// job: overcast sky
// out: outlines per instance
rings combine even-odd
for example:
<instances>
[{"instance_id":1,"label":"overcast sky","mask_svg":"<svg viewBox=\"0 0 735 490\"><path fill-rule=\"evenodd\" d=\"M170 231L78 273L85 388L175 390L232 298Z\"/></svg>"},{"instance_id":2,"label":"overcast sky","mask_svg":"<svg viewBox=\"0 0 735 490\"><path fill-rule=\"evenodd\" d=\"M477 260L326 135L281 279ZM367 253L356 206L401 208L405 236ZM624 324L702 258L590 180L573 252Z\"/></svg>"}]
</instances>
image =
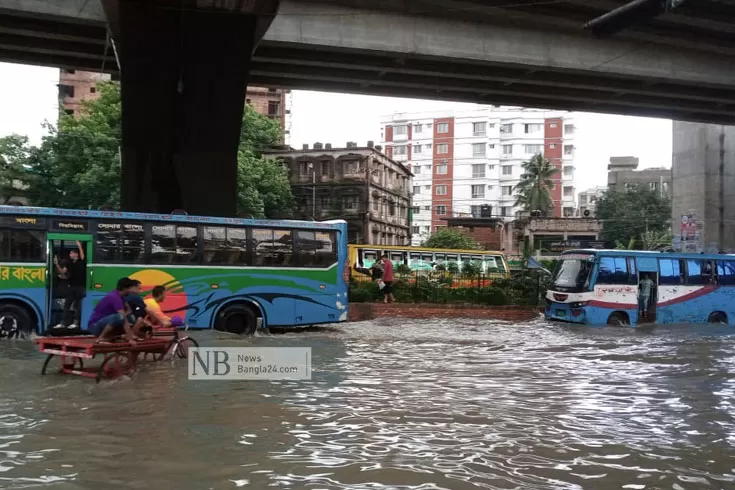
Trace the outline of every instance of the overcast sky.
<instances>
[{"instance_id":1,"label":"overcast sky","mask_svg":"<svg viewBox=\"0 0 735 490\"><path fill-rule=\"evenodd\" d=\"M291 96L291 133L289 144L298 148L304 143L322 142L340 146L350 140L364 145L368 140L380 141L380 116L394 112L429 111L456 108L472 108L471 104L301 91L294 91ZM637 156L640 160L640 168L671 167L672 141L672 122L668 120L582 113L576 113L575 118L576 171L575 184L578 191L606 183L606 168L610 156ZM58 104L57 95L58 69L0 63L0 137L13 133L26 134L36 145L45 133L42 124L45 120L55 122Z\"/></svg>"}]
</instances>

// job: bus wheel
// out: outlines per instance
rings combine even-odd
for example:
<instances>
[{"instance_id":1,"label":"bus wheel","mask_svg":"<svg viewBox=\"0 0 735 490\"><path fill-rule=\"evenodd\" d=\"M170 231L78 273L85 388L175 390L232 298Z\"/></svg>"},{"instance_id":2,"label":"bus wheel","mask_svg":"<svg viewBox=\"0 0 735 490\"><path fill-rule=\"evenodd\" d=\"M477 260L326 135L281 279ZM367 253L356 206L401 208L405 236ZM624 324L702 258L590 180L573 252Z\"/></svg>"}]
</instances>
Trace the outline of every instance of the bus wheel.
<instances>
[{"instance_id":1,"label":"bus wheel","mask_svg":"<svg viewBox=\"0 0 735 490\"><path fill-rule=\"evenodd\" d=\"M237 304L225 308L218 316L215 326L215 330L223 331L239 335L244 335L249 336L254 334L257 328L257 316L251 307L241 304Z\"/></svg>"},{"instance_id":2,"label":"bus wheel","mask_svg":"<svg viewBox=\"0 0 735 490\"><path fill-rule=\"evenodd\" d=\"M610 315L607 322L607 325L614 326L625 327L629 326L628 316L623 313L617 312Z\"/></svg>"},{"instance_id":3,"label":"bus wheel","mask_svg":"<svg viewBox=\"0 0 735 490\"><path fill-rule=\"evenodd\" d=\"M31 316L26 309L18 305L12 304L4 304L0 306L0 338L29 338L33 330L33 322Z\"/></svg>"},{"instance_id":4,"label":"bus wheel","mask_svg":"<svg viewBox=\"0 0 735 490\"><path fill-rule=\"evenodd\" d=\"M708 319L708 323L726 324L728 323L726 314L722 312L714 312L710 314Z\"/></svg>"}]
</instances>

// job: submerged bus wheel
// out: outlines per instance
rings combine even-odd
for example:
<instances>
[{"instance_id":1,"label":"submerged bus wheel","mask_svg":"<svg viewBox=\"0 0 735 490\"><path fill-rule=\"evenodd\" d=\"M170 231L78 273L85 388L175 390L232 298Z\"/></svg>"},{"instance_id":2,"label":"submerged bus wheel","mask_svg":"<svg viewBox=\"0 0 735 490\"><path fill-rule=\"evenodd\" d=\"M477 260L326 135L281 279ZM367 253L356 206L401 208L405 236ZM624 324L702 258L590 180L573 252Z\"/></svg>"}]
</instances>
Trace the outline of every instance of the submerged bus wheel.
<instances>
[{"instance_id":1,"label":"submerged bus wheel","mask_svg":"<svg viewBox=\"0 0 735 490\"><path fill-rule=\"evenodd\" d=\"M26 309L15 304L2 304L0 307L0 338L28 338L33 330L33 322L31 316Z\"/></svg>"},{"instance_id":2,"label":"submerged bus wheel","mask_svg":"<svg viewBox=\"0 0 735 490\"><path fill-rule=\"evenodd\" d=\"M610 315L608 319L607 324L611 326L616 326L625 327L629 326L629 321L627 315L623 313L617 312Z\"/></svg>"},{"instance_id":3,"label":"submerged bus wheel","mask_svg":"<svg viewBox=\"0 0 735 490\"><path fill-rule=\"evenodd\" d=\"M726 314L722 312L715 312L711 313L708 319L708 323L726 324L728 323Z\"/></svg>"},{"instance_id":4,"label":"submerged bus wheel","mask_svg":"<svg viewBox=\"0 0 735 490\"><path fill-rule=\"evenodd\" d=\"M253 335L257 328L257 316L251 307L243 304L236 304L224 308L218 315L214 329L240 335Z\"/></svg>"}]
</instances>

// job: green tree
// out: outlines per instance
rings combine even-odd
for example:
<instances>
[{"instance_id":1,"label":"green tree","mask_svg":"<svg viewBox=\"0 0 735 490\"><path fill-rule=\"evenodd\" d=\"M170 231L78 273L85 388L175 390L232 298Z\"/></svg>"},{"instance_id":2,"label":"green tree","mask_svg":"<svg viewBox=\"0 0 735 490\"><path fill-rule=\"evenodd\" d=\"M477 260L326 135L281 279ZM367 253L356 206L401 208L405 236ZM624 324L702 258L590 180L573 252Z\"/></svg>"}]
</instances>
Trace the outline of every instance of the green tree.
<instances>
[{"instance_id":1,"label":"green tree","mask_svg":"<svg viewBox=\"0 0 735 490\"><path fill-rule=\"evenodd\" d=\"M480 245L470 237L461 231L444 227L446 228L440 228L421 244L422 246L430 248L451 249L481 249Z\"/></svg>"},{"instance_id":2,"label":"green tree","mask_svg":"<svg viewBox=\"0 0 735 490\"><path fill-rule=\"evenodd\" d=\"M264 159L262 152L277 145L281 142L282 132L279 123L256 112L251 106L247 105L244 111L238 158L238 209L239 213L256 217L281 218L292 216L294 208L294 201L291 190L288 172L280 161Z\"/></svg>"},{"instance_id":3,"label":"green tree","mask_svg":"<svg viewBox=\"0 0 735 490\"><path fill-rule=\"evenodd\" d=\"M633 187L624 191L609 191L599 198L596 204L596 217L602 221L602 231L601 238L606 241L625 244L621 246L652 250L670 247L671 202L668 197L644 185Z\"/></svg>"},{"instance_id":4,"label":"green tree","mask_svg":"<svg viewBox=\"0 0 735 490\"><path fill-rule=\"evenodd\" d=\"M13 197L23 193L28 177L26 166L31 149L29 145L27 137L15 134L0 138L0 198L2 203L5 204Z\"/></svg>"},{"instance_id":5,"label":"green tree","mask_svg":"<svg viewBox=\"0 0 735 490\"><path fill-rule=\"evenodd\" d=\"M540 154L536 154L529 160L522 164L523 172L521 176L521 182L515 186L514 190L516 191L518 196L515 205L520 206L527 212L540 211L542 216L546 216L553 208L553 202L550 194L550 190L553 186L552 178L559 171L551 163Z\"/></svg>"},{"instance_id":6,"label":"green tree","mask_svg":"<svg viewBox=\"0 0 735 490\"><path fill-rule=\"evenodd\" d=\"M120 164L119 143L121 131L120 94L118 84L104 83L98 86L99 99L84 101L79 118L60 112L57 128L47 123L48 135L44 138L40 147L32 150L28 160L33 177L29 182L28 198L34 205L68 208L119 208L120 196Z\"/></svg>"},{"instance_id":7,"label":"green tree","mask_svg":"<svg viewBox=\"0 0 735 490\"><path fill-rule=\"evenodd\" d=\"M625 250L637 250L660 251L672 248L673 236L667 231L650 230L640 235L638 238L630 238L627 243L622 242L619 240L616 241L616 249Z\"/></svg>"},{"instance_id":8,"label":"green tree","mask_svg":"<svg viewBox=\"0 0 735 490\"><path fill-rule=\"evenodd\" d=\"M31 149L26 160L31 172L28 195L35 205L71 208L120 208L120 163L121 105L119 85L115 83L103 83L98 85L99 99L84 102L81 113L78 118L62 113L59 118L58 128L48 124L49 135L44 138L40 147ZM249 105L244 111L240 145L238 153L238 212L256 217L281 217L290 214L293 204L287 171L278 162L265 160L262 155L263 150L278 144L282 135L278 123L257 113Z\"/></svg>"}]
</instances>

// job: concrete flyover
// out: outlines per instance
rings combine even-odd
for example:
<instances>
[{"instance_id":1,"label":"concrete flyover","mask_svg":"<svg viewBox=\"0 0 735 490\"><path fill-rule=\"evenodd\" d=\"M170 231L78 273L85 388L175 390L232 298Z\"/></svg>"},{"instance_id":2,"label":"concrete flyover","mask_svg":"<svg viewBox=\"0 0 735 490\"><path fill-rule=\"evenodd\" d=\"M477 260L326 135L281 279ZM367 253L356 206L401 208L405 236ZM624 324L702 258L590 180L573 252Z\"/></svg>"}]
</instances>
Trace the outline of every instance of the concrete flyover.
<instances>
[{"instance_id":1,"label":"concrete flyover","mask_svg":"<svg viewBox=\"0 0 735 490\"><path fill-rule=\"evenodd\" d=\"M597 39L582 28L584 23L624 3L620 0L572 0L540 2L536 0L332 0L316 1L282 0L277 16L254 53L250 67L250 83L293 88L466 101L672 118L679 120L735 124L735 7L732 2L719 0L690 1L651 22L622 31L609 39ZM0 60L116 72L115 50L106 35L105 10L98 0L0 0Z\"/></svg>"}]
</instances>

